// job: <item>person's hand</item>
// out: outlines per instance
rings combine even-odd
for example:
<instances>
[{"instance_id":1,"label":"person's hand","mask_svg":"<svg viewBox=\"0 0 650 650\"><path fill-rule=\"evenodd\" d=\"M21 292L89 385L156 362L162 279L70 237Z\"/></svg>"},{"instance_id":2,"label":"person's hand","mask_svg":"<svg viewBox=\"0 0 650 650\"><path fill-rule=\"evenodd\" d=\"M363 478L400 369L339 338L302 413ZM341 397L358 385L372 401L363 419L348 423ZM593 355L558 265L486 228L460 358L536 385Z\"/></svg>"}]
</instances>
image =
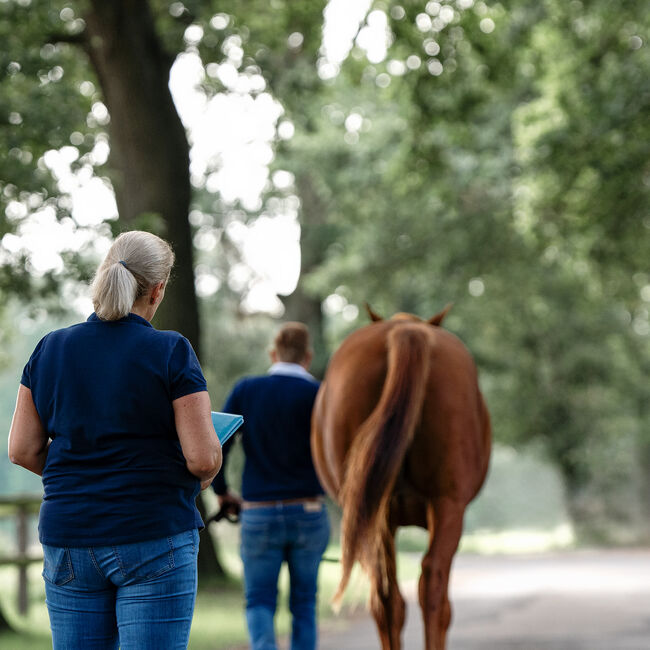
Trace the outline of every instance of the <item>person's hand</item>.
<instances>
[{"instance_id":1,"label":"person's hand","mask_svg":"<svg viewBox=\"0 0 650 650\"><path fill-rule=\"evenodd\" d=\"M224 495L218 495L218 501L220 510L224 511L226 515L231 515L238 516L241 509L242 499L238 496L227 491Z\"/></svg>"},{"instance_id":2,"label":"person's hand","mask_svg":"<svg viewBox=\"0 0 650 650\"><path fill-rule=\"evenodd\" d=\"M200 486L202 492L204 490L211 486L213 479L214 481L214 477L210 477L210 478L200 481Z\"/></svg>"}]
</instances>

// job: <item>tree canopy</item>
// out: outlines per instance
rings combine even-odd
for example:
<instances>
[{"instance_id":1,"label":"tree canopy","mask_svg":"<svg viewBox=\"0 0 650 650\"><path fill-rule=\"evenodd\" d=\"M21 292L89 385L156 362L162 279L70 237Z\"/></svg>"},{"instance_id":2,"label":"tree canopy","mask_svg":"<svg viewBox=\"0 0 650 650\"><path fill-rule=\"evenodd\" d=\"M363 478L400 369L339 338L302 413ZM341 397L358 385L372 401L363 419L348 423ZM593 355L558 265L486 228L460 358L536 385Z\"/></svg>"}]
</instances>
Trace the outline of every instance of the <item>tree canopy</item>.
<instances>
[{"instance_id":1,"label":"tree canopy","mask_svg":"<svg viewBox=\"0 0 650 650\"><path fill-rule=\"evenodd\" d=\"M121 228L144 227L166 234L177 245L182 276L164 317L166 325L190 330L195 343L203 342L203 362L220 400L235 375L259 368L270 321L241 308L252 285L233 276L243 254L231 234L233 225L295 212L301 225L301 274L296 291L283 299L286 317L308 321L316 337L317 373L345 334L362 322L364 300L385 315L406 310L428 318L449 301L455 305L445 324L462 337L477 358L498 441L513 445L539 444L564 473L573 516L590 535L605 535L603 522L639 532L650 508L647 489L650 463L649 323L650 59L647 40L650 18L643 1L516 0L507 5L479 0L373 2L355 18L356 4L351 2L346 22L334 23L335 3L283 0L223 3L190 1L119 2L8 0L0 4L0 141L7 155L0 159L1 292L31 299L49 294L69 295L67 281L90 276L98 239ZM208 179L225 165L218 157L192 172L192 151L165 86L171 64L186 54L198 62L197 89L208 99L235 95L278 102L283 116L273 124L271 170L257 206L227 197ZM62 255L66 264L41 272L14 235L43 214L68 227L83 244ZM99 176L115 194L120 217L86 225L76 218L67 168L80 176ZM328 54L323 41L345 25L351 32L341 55ZM194 274L214 277L216 290L195 299Z\"/></svg>"}]
</instances>

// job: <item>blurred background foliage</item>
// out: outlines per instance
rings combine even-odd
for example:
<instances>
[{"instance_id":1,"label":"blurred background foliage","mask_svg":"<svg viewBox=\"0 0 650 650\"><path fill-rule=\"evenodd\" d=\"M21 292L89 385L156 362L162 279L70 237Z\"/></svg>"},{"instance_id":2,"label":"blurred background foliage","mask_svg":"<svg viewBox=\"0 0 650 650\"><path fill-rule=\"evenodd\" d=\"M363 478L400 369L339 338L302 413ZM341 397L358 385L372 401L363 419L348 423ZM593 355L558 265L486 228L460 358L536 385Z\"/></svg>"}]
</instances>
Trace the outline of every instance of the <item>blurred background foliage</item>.
<instances>
[{"instance_id":1,"label":"blurred background foliage","mask_svg":"<svg viewBox=\"0 0 650 650\"><path fill-rule=\"evenodd\" d=\"M387 0L368 3L342 61L328 59L322 48L326 3L311 0L185 1L150 0L112 47L153 39L165 66L184 53L199 57L204 72L198 85L207 99L228 94L271 95L284 111L273 136L269 178L257 206L226 199L205 180L223 164L217 157L203 172L159 192L192 191L186 213L159 216L159 209L89 224L75 217L70 189L49 161L57 151L76 172L103 179L124 205L123 175L128 172L128 155L108 155L112 138L122 137L104 100L129 72L107 74L86 54L97 46L97 15L104 10L119 26L129 2L70 1L2 0L0 4L0 282L4 374L1 400L3 421L8 422L21 367L40 334L55 325L80 318L70 309L98 259L97 241L124 228L143 227L166 233L187 229L196 244L191 255L179 256L178 264L214 279L215 290L200 292L196 317L180 297L168 296L169 309L200 322L200 334L190 337L200 350L214 405L219 406L236 377L266 369L268 344L279 318L304 319L315 333L315 373L322 376L329 356L347 333L365 323L364 300L384 316L406 310L427 318L451 301L455 305L445 323L475 354L499 446L519 453L496 460L483 512L470 511L469 528L530 526L531 505L548 497L535 472L555 471L565 489L538 518L539 527L558 522L565 509L582 542L646 543L650 536L650 269L650 63L647 3L637 0L515 0L511 2ZM259 313L247 306L256 275L232 276L246 262L232 224L247 226L290 210L300 222L301 273L295 292L280 297L285 312ZM19 241L26 223L47 208L77 241L54 270L37 270ZM1 458L0 492L38 488ZM383 31L386 53L370 58L362 36L370 29ZM158 105L133 97L133 105L155 117ZM511 503L519 519L503 515L502 503ZM549 465L526 464L530 450ZM147 74L147 58L129 64ZM235 68L235 82L224 73Z\"/></svg>"}]
</instances>

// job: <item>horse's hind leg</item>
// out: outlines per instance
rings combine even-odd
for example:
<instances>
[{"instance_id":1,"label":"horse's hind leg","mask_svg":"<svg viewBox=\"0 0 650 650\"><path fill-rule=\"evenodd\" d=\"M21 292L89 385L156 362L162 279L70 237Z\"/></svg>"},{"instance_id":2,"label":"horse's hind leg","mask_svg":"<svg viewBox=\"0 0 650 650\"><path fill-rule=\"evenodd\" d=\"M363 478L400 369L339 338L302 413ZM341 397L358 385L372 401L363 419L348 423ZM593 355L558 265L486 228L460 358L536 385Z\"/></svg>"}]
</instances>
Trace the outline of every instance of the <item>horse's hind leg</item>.
<instances>
[{"instance_id":1,"label":"horse's hind leg","mask_svg":"<svg viewBox=\"0 0 650 650\"><path fill-rule=\"evenodd\" d=\"M376 622L383 650L400 650L401 646L400 636L405 619L405 604L400 592L397 581L394 536L394 530L385 537L383 544L383 554L385 559L386 571L385 577L379 565L371 570L371 583L370 608Z\"/></svg>"},{"instance_id":2,"label":"horse's hind leg","mask_svg":"<svg viewBox=\"0 0 650 650\"><path fill-rule=\"evenodd\" d=\"M447 498L443 498L427 505L427 525L429 532L429 547L422 561L422 571L419 583L419 599L423 617L425 633L425 650L445 650L447 630L451 620L451 609L448 597L448 583L452 560L461 536L464 507Z\"/></svg>"}]
</instances>

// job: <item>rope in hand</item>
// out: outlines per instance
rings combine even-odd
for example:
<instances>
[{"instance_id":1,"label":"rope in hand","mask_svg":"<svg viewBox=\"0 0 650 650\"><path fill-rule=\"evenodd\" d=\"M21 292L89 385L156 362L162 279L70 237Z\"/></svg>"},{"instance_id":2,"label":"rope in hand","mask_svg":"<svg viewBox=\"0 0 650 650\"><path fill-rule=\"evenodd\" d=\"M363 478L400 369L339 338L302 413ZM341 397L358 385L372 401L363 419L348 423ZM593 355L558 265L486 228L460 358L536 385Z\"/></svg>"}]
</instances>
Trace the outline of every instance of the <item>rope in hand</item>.
<instances>
[{"instance_id":1,"label":"rope in hand","mask_svg":"<svg viewBox=\"0 0 650 650\"><path fill-rule=\"evenodd\" d=\"M232 512L231 508L220 508L218 512L213 515L206 520L206 526L212 522L218 522L224 519L233 524L239 523L240 520L239 513Z\"/></svg>"}]
</instances>

